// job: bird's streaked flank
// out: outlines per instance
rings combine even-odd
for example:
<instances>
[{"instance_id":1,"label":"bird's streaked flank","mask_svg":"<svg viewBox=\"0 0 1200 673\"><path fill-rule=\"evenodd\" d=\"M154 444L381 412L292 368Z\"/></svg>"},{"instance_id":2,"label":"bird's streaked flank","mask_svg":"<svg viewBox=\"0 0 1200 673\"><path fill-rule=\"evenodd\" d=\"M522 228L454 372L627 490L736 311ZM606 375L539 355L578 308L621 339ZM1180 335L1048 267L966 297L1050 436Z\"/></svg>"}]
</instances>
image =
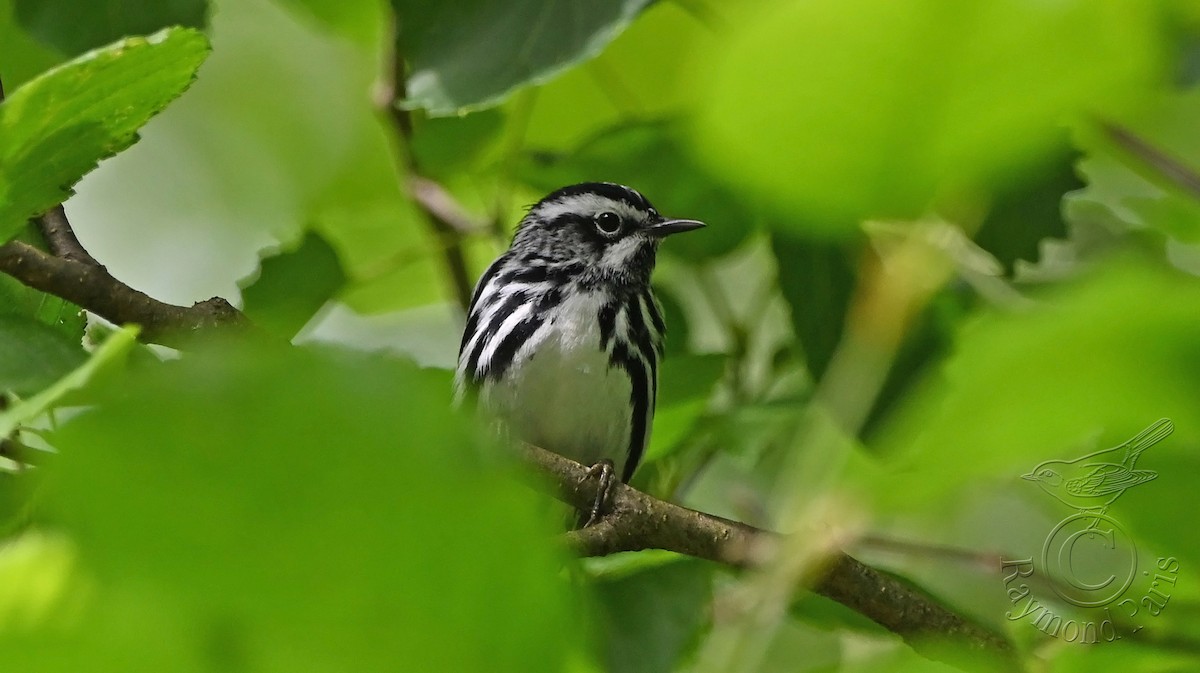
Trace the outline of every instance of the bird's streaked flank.
<instances>
[{"instance_id":1,"label":"bird's streaked flank","mask_svg":"<svg viewBox=\"0 0 1200 673\"><path fill-rule=\"evenodd\" d=\"M473 397L481 411L504 426L512 436L595 467L605 485L617 475L627 482L645 450L652 426L665 325L649 283L659 243L665 236L705 226L696 220L664 219L640 192L613 183L586 183L558 189L533 206L522 220L509 249L490 266L475 287L460 348L455 384L457 400ZM607 489L600 489L590 520L598 517Z\"/></svg>"}]
</instances>

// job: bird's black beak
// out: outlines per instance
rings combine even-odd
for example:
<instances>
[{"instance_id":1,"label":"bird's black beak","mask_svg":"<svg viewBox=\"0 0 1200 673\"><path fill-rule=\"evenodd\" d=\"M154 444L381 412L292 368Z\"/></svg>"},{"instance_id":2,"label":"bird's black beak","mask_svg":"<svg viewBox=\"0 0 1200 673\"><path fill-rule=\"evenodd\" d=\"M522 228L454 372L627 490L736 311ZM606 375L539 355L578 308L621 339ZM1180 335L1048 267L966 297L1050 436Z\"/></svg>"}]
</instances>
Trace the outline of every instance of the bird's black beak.
<instances>
[{"instance_id":1,"label":"bird's black beak","mask_svg":"<svg viewBox=\"0 0 1200 673\"><path fill-rule=\"evenodd\" d=\"M646 233L657 238L663 238L669 235L698 229L706 226L704 223L696 220L682 219L670 219L647 226L644 230Z\"/></svg>"}]
</instances>

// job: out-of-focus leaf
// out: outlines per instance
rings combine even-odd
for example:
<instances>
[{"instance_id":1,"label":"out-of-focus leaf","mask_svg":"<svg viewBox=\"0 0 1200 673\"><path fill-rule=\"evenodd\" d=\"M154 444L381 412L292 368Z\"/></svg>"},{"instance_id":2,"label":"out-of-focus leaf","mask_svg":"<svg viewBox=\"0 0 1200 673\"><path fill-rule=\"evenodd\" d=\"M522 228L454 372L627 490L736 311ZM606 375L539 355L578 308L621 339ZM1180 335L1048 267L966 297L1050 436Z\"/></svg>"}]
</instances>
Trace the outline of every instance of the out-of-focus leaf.
<instances>
[{"instance_id":1,"label":"out-of-focus leaf","mask_svg":"<svg viewBox=\"0 0 1200 673\"><path fill-rule=\"evenodd\" d=\"M295 249L264 258L258 276L246 284L243 289L244 311L253 322L289 340L346 284L346 278L335 251L319 234L309 231Z\"/></svg>"},{"instance_id":2,"label":"out-of-focus leaf","mask_svg":"<svg viewBox=\"0 0 1200 673\"><path fill-rule=\"evenodd\" d=\"M314 213L313 226L335 249L351 280L340 298L357 311L364 313L376 313L432 303L442 298L442 269L439 265L441 256L414 207L402 202L379 201L322 208Z\"/></svg>"},{"instance_id":3,"label":"out-of-focus leaf","mask_svg":"<svg viewBox=\"0 0 1200 673\"><path fill-rule=\"evenodd\" d=\"M596 55L631 22L649 0L626 0L598 3L587 0L511 0L507 2L483 2L437 3L391 0L399 22L398 47L410 63L406 107L425 109L432 115L445 116L496 104L514 89L524 84L545 82L563 70Z\"/></svg>"},{"instance_id":4,"label":"out-of-focus leaf","mask_svg":"<svg viewBox=\"0 0 1200 673\"><path fill-rule=\"evenodd\" d=\"M67 55L74 55L115 41L128 36L148 34L169 26L180 26L203 29L207 23L208 4L206 0L90 0L83 2L72 0L14 0L15 16L29 34Z\"/></svg>"},{"instance_id":5,"label":"out-of-focus leaf","mask_svg":"<svg viewBox=\"0 0 1200 673\"><path fill-rule=\"evenodd\" d=\"M656 460L669 455L688 434L705 410L715 384L720 380L726 365L726 356L718 354L682 355L666 359L660 370L658 399L650 442L644 460Z\"/></svg>"},{"instance_id":6,"label":"out-of-focus leaf","mask_svg":"<svg viewBox=\"0 0 1200 673\"><path fill-rule=\"evenodd\" d=\"M1033 262L1039 258L1039 245L1043 240L1063 238L1066 234L1063 213L1063 194L1083 186L1074 171L1074 161L1077 155L1064 149L1056 160L1044 166L1042 170L1032 170L1022 176L1022 180L996 195L983 222L972 237L978 245L996 258L1010 272L1018 259Z\"/></svg>"},{"instance_id":7,"label":"out-of-focus leaf","mask_svg":"<svg viewBox=\"0 0 1200 673\"><path fill-rule=\"evenodd\" d=\"M78 574L76 549L64 535L30 530L0 545L0 634L33 629L43 625L52 614L64 612L67 607L80 602L83 587ZM0 473L0 479L14 476Z\"/></svg>"},{"instance_id":8,"label":"out-of-focus leaf","mask_svg":"<svg viewBox=\"0 0 1200 673\"><path fill-rule=\"evenodd\" d=\"M884 381L860 432L860 437L869 437L880 425L885 423L894 406L902 403L921 381L937 374L929 372L951 351L955 331L966 316L967 307L971 301L962 288L952 285L930 299L929 305L916 317L895 354Z\"/></svg>"},{"instance_id":9,"label":"out-of-focus leaf","mask_svg":"<svg viewBox=\"0 0 1200 673\"><path fill-rule=\"evenodd\" d=\"M744 241L757 223L757 213L732 191L712 181L682 148L677 127L665 121L618 126L607 130L570 153L563 155L533 154L521 165L520 176L531 184L546 192L565 185L588 181L610 181L628 185L643 193L664 215L702 220L710 225L704 229L673 238L661 247L665 254L677 254L694 259L727 253Z\"/></svg>"},{"instance_id":10,"label":"out-of-focus leaf","mask_svg":"<svg viewBox=\"0 0 1200 673\"><path fill-rule=\"evenodd\" d=\"M628 28L592 62L572 69L526 95L515 96L505 106L510 124L516 125L526 147L559 150L573 147L611 127L629 119L674 118L691 114L704 103L707 88L694 86L685 75L691 62L684 54L703 54L720 44L712 29L693 7L676 2L657 2L649 5ZM746 11L743 2L736 11Z\"/></svg>"},{"instance_id":11,"label":"out-of-focus leaf","mask_svg":"<svg viewBox=\"0 0 1200 673\"><path fill-rule=\"evenodd\" d=\"M802 346L808 370L814 380L820 380L842 336L846 315L855 284L855 270L851 250L846 246L803 238L785 230L774 233L770 242L776 260L780 288L789 305L792 326Z\"/></svg>"},{"instance_id":12,"label":"out-of-focus leaf","mask_svg":"<svg viewBox=\"0 0 1200 673\"><path fill-rule=\"evenodd\" d=\"M721 354L694 354L669 359L669 366L661 367L658 400L659 406L668 406L695 400L707 399L711 395L713 386L719 380L725 369L727 356Z\"/></svg>"},{"instance_id":13,"label":"out-of-focus leaf","mask_svg":"<svg viewBox=\"0 0 1200 673\"><path fill-rule=\"evenodd\" d=\"M1075 113L1108 114L1132 106L1159 71L1158 5L1137 0L1043 2L1024 0L955 3L942 0L853 0L833 3L781 3L742 22L708 60L698 60L695 78L713 93L700 110L693 143L708 165L742 193L796 217L786 224L818 233L845 235L867 217L912 218L934 206L958 207L1011 185L1024 172L1047 161L1060 133L1058 124Z\"/></svg>"},{"instance_id":14,"label":"out-of-focus leaf","mask_svg":"<svg viewBox=\"0 0 1200 673\"><path fill-rule=\"evenodd\" d=\"M346 2L342 0L281 0L281 4L291 8L314 19L330 29L361 44L374 46L385 22L386 1L380 0L371 0L355 2Z\"/></svg>"},{"instance_id":15,"label":"out-of-focus leaf","mask_svg":"<svg viewBox=\"0 0 1200 673\"><path fill-rule=\"evenodd\" d=\"M690 327L682 305L677 301L672 293L656 288L655 295L659 302L667 329L663 342L664 354L665 358L671 358L688 352Z\"/></svg>"},{"instance_id":16,"label":"out-of-focus leaf","mask_svg":"<svg viewBox=\"0 0 1200 673\"><path fill-rule=\"evenodd\" d=\"M100 590L67 632L0 635L5 662L45 662L35 670L70 670L66 663L83 660L94 671L127 670L129 649L139 642L154 643L137 658L156 670L263 670L561 671L575 621L568 611L558 551L536 495L519 483L501 460L483 449L480 433L448 407L449 375L395 360L346 352L242 346L192 354L130 376L121 390L64 426L53 438L62 455L53 467L47 505L75 541Z\"/></svg>"},{"instance_id":17,"label":"out-of-focus leaf","mask_svg":"<svg viewBox=\"0 0 1200 673\"><path fill-rule=\"evenodd\" d=\"M31 395L43 389L88 359L78 339L73 341L52 328L31 318L0 314L0 393L11 392L23 397Z\"/></svg>"},{"instance_id":18,"label":"out-of-focus leaf","mask_svg":"<svg viewBox=\"0 0 1200 673\"><path fill-rule=\"evenodd\" d=\"M712 596L712 567L694 559L680 559L675 562L612 578L600 577L596 584L600 623L604 636L604 658L607 670L617 673L663 673L676 670L681 660L698 641L700 630L708 621L707 612Z\"/></svg>"},{"instance_id":19,"label":"out-of-focus leaf","mask_svg":"<svg viewBox=\"0 0 1200 673\"><path fill-rule=\"evenodd\" d=\"M114 366L122 360L135 344L138 331L137 327L127 327L112 334L100 347L96 349L84 363L63 376L56 382L35 395L18 403L10 408L0 412L0 437L7 437L19 426L35 418L61 402L69 395L87 384L99 373L106 368Z\"/></svg>"},{"instance_id":20,"label":"out-of-focus leaf","mask_svg":"<svg viewBox=\"0 0 1200 673\"><path fill-rule=\"evenodd\" d=\"M964 323L955 339L955 352L941 371L907 396L891 424L881 432L879 446L896 457L891 467L903 475L905 488L876 491L889 502L938 504L985 479L1012 480L1041 461L1069 452L1098 433L1100 444L1117 445L1160 417L1172 418L1177 428L1175 439L1185 444L1197 442L1200 414L1192 402L1200 393L1200 325L1193 310L1200 300L1200 286L1194 278L1128 262L1101 268L1075 284L1038 294L1036 306L1014 314L991 309Z\"/></svg>"},{"instance_id":21,"label":"out-of-focus leaf","mask_svg":"<svg viewBox=\"0 0 1200 673\"><path fill-rule=\"evenodd\" d=\"M52 328L64 338L77 342L82 339L86 325L86 318L79 307L63 299L47 294L24 285L9 276L0 274L0 315L31 317L38 322Z\"/></svg>"},{"instance_id":22,"label":"out-of-focus leaf","mask_svg":"<svg viewBox=\"0 0 1200 673\"><path fill-rule=\"evenodd\" d=\"M432 176L445 175L470 169L498 138L505 119L499 110L490 109L462 116L425 118L418 121L413 134L411 149L423 173Z\"/></svg>"},{"instance_id":23,"label":"out-of-focus leaf","mask_svg":"<svg viewBox=\"0 0 1200 673\"><path fill-rule=\"evenodd\" d=\"M1110 135L1100 132L1079 135L1078 141L1087 151L1087 156L1079 162L1078 168L1088 186L1067 196L1064 213L1074 222L1100 216L1102 223L1116 230L1154 228L1185 243L1200 243L1200 198L1176 182L1173 176L1164 174L1161 166L1147 162L1147 156L1140 156L1118 146ZM1180 166L1193 175L1200 175L1200 140L1195 132L1194 121L1200 112L1200 88L1157 100L1152 109L1126 122L1119 123L1117 128L1136 140L1144 149Z\"/></svg>"},{"instance_id":24,"label":"out-of-focus leaf","mask_svg":"<svg viewBox=\"0 0 1200 673\"><path fill-rule=\"evenodd\" d=\"M40 471L25 469L10 471L0 470L0 535L7 539L15 532L28 525L31 517L33 497L41 480ZM0 630L3 629L5 606L5 600L0 589ZM0 567L5 562L0 560ZM4 553L0 552L0 559Z\"/></svg>"},{"instance_id":25,"label":"out-of-focus leaf","mask_svg":"<svg viewBox=\"0 0 1200 673\"><path fill-rule=\"evenodd\" d=\"M6 91L13 91L19 85L61 61L62 57L31 37L19 24L16 17L12 15L14 10L13 4L14 0L0 0L0 45L4 45L4 68L0 73Z\"/></svg>"},{"instance_id":26,"label":"out-of-focus leaf","mask_svg":"<svg viewBox=\"0 0 1200 673\"><path fill-rule=\"evenodd\" d=\"M195 30L171 28L146 38L130 38L100 50L91 52L49 71L11 92L0 106L0 241L6 241L24 225L27 219L64 200L71 193L69 188L100 161L134 143L138 129L189 86L209 50L207 39Z\"/></svg>"},{"instance_id":27,"label":"out-of-focus leaf","mask_svg":"<svg viewBox=\"0 0 1200 673\"><path fill-rule=\"evenodd\" d=\"M794 600L790 606L791 615L809 624L825 630L848 629L876 635L887 634L886 629L865 616L848 608L837 602L815 593L809 593Z\"/></svg>"}]
</instances>

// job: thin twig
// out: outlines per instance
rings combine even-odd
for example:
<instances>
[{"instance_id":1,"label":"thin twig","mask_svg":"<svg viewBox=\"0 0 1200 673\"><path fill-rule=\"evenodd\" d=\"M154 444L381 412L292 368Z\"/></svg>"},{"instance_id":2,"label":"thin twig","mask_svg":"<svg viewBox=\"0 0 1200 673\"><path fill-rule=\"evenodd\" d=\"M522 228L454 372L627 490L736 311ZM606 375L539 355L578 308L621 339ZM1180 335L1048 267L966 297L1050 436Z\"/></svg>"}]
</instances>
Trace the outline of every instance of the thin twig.
<instances>
[{"instance_id":1,"label":"thin twig","mask_svg":"<svg viewBox=\"0 0 1200 673\"><path fill-rule=\"evenodd\" d=\"M1200 199L1200 173L1175 158L1168 155L1139 136L1127 129L1110 122L1104 122L1101 127L1110 140L1150 167L1159 174L1195 198Z\"/></svg>"},{"instance_id":2,"label":"thin twig","mask_svg":"<svg viewBox=\"0 0 1200 673\"><path fill-rule=\"evenodd\" d=\"M568 542L582 555L593 556L648 549L664 549L743 569L759 566L769 561L778 548L779 536L774 532L665 502L624 484L616 484L611 492L610 510L598 525L566 534ZM972 651L989 653L1001 661L1014 661L1013 647L1003 636L987 630L898 579L874 569L845 554L835 552L811 579L812 590L852 609L906 639L915 649L941 656L925 647L936 640L959 642ZM551 480L549 488L557 498L578 509L588 509L596 496L597 480L586 478L587 468L557 454L524 444L522 450L523 457Z\"/></svg>"},{"instance_id":3,"label":"thin twig","mask_svg":"<svg viewBox=\"0 0 1200 673\"><path fill-rule=\"evenodd\" d=\"M943 559L975 566L984 571L994 571L1001 567L1003 554L996 552L984 552L943 545L918 542L875 535L865 535L857 540L859 546L889 552L927 558Z\"/></svg>"},{"instance_id":4,"label":"thin twig","mask_svg":"<svg viewBox=\"0 0 1200 673\"><path fill-rule=\"evenodd\" d=\"M451 291L457 303L464 312L468 308L474 285L469 272L462 244L462 237L480 228L467 213L440 184L421 175L417 161L411 149L413 126L411 113L400 105L406 95L406 69L403 55L399 46L399 19L393 10L391 18L391 32L386 43L387 50L375 101L377 109L385 115L394 131L393 155L401 176L402 187L423 214L433 234L439 241Z\"/></svg>"}]
</instances>

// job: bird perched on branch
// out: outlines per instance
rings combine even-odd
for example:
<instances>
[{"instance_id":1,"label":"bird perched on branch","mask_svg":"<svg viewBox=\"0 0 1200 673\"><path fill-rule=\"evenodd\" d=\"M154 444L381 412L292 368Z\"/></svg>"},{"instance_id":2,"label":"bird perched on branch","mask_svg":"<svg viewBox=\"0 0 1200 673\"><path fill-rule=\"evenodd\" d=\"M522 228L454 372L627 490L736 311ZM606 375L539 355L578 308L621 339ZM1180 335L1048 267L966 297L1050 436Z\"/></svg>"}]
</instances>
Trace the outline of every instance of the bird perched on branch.
<instances>
[{"instance_id":1,"label":"bird perched on branch","mask_svg":"<svg viewBox=\"0 0 1200 673\"><path fill-rule=\"evenodd\" d=\"M472 396L483 412L502 425L511 436L592 466L589 474L600 477L600 489L586 523L596 521L615 477L628 482L645 450L652 425L665 324L649 283L659 244L667 236L705 226L696 220L663 218L644 196L629 187L610 183L585 183L557 189L532 207L521 222L509 249L490 265L475 287L461 343L455 382L456 399Z\"/></svg>"},{"instance_id":2,"label":"bird perched on branch","mask_svg":"<svg viewBox=\"0 0 1200 673\"><path fill-rule=\"evenodd\" d=\"M1142 452L1173 432L1173 423L1167 419L1160 419L1133 438L1118 446L1096 452L1071 460L1050 460L1042 462L1022 478L1037 483L1042 489L1062 502L1081 511L1096 511L1100 514L1128 489L1158 477L1156 471L1135 469L1136 463Z\"/></svg>"}]
</instances>

